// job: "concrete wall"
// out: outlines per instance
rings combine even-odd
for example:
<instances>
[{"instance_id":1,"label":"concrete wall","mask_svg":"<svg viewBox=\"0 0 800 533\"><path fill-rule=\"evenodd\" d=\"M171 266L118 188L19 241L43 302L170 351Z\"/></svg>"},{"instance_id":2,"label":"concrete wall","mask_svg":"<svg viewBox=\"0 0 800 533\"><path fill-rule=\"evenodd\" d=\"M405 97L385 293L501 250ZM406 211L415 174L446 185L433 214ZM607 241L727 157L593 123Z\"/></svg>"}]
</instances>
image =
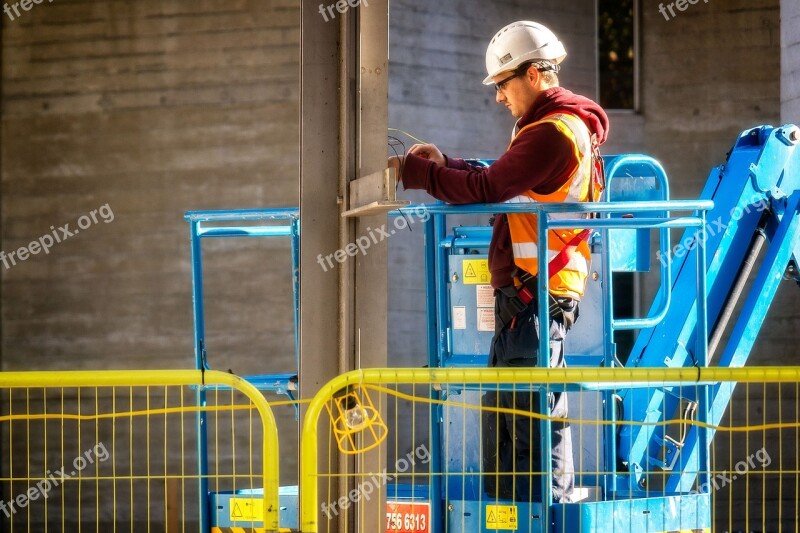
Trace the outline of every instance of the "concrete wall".
<instances>
[{"instance_id":1,"label":"concrete wall","mask_svg":"<svg viewBox=\"0 0 800 533\"><path fill-rule=\"evenodd\" d=\"M68 222L74 229L79 216L107 203L114 212L113 223L99 223L43 254L3 271L3 369L174 367L191 363L191 315L188 228L181 215L189 209L295 205L297 201L298 111L298 9L295 2L154 0L131 3L108 1L42 4L14 22L4 19L3 50L2 247L7 253ZM258 313L252 295L266 281L230 276L230 268L271 272L272 256L235 255L236 245L222 245L229 261L225 287L209 297L224 298L227 326L242 330L255 326L261 331L236 348L261 345L291 324L290 316L264 305ZM253 308L232 307L236 301L246 301Z\"/></svg>"},{"instance_id":2,"label":"concrete wall","mask_svg":"<svg viewBox=\"0 0 800 533\"><path fill-rule=\"evenodd\" d=\"M778 0L733 0L725 2L699 2L667 22L652 2L645 2L643 8L643 37L642 86L643 112L646 120L644 146L648 152L663 161L671 177L675 197L697 197L712 166L720 163L740 132L749 126L778 122L780 117L780 25Z\"/></svg>"},{"instance_id":3,"label":"concrete wall","mask_svg":"<svg viewBox=\"0 0 800 533\"><path fill-rule=\"evenodd\" d=\"M182 215L186 210L298 205L299 104L298 94L299 4L294 0L142 0L134 2L96 0L37 4L14 21L3 16L2 55L2 248L7 254L69 222L72 231L82 215L107 204L114 221L99 219L71 238L2 271L2 370L193 367L189 232ZM208 351L211 367L243 373L294 370L289 246L284 240L206 243ZM295 448L294 413L288 410L283 415L286 450Z\"/></svg>"}]
</instances>

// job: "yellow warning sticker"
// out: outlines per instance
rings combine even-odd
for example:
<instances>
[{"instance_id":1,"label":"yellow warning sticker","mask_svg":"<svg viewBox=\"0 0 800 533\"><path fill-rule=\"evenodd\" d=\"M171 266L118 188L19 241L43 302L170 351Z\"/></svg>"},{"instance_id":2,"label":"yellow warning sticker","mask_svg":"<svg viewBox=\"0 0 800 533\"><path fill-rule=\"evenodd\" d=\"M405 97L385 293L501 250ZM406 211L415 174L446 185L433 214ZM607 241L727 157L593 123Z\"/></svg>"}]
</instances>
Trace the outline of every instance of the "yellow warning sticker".
<instances>
[{"instance_id":1,"label":"yellow warning sticker","mask_svg":"<svg viewBox=\"0 0 800 533\"><path fill-rule=\"evenodd\" d=\"M485 529L508 530L518 530L518 510L517 506L509 505L486 505L485 512L486 521L485 524Z\"/></svg>"},{"instance_id":2,"label":"yellow warning sticker","mask_svg":"<svg viewBox=\"0 0 800 533\"><path fill-rule=\"evenodd\" d=\"M264 502L262 499L250 498L232 498L229 500L230 512L230 521L239 521L264 522Z\"/></svg>"},{"instance_id":3,"label":"yellow warning sticker","mask_svg":"<svg viewBox=\"0 0 800 533\"><path fill-rule=\"evenodd\" d=\"M482 259L478 260L464 260L462 264L462 276L464 284L489 284L491 280L487 259Z\"/></svg>"}]
</instances>

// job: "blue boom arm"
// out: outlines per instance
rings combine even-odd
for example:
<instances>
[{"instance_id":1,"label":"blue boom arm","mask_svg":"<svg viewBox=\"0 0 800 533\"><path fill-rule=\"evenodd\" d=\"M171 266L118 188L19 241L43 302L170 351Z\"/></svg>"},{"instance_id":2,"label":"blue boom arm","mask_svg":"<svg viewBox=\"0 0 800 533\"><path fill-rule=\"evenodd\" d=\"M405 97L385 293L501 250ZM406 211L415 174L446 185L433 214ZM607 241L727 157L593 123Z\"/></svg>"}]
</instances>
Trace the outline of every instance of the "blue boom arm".
<instances>
[{"instance_id":1,"label":"blue boom arm","mask_svg":"<svg viewBox=\"0 0 800 533\"><path fill-rule=\"evenodd\" d=\"M800 248L800 153L797 149L800 132L794 125L777 128L763 126L743 132L739 137L725 164L712 170L701 197L713 200L715 207L709 214L707 227L688 229L669 257L658 257L658 261L672 261L672 293L682 297L674 299L664 319L657 326L641 331L625 366L654 367L719 366L726 367L744 366L781 280L791 263L796 274ZM619 485L619 491L635 494L663 489L667 494L692 491L699 472L708 472L707 452L713 432L688 425L679 437L668 436L664 426L623 425L618 438L618 457L627 465L628 483ZM687 419L697 412L709 423L718 424L725 412L733 391L733 386L637 389L621 392L623 419L644 422ZM764 244L763 259L726 346L719 346L719 341L750 273L749 269ZM699 239L704 239L707 247L706 265L707 283L704 295L696 291L696 249L694 244ZM697 332L698 298L706 298L709 332ZM665 485L656 488L646 474L655 467L668 472L657 476ZM697 353L697 334L708 337L709 353Z\"/></svg>"}]
</instances>

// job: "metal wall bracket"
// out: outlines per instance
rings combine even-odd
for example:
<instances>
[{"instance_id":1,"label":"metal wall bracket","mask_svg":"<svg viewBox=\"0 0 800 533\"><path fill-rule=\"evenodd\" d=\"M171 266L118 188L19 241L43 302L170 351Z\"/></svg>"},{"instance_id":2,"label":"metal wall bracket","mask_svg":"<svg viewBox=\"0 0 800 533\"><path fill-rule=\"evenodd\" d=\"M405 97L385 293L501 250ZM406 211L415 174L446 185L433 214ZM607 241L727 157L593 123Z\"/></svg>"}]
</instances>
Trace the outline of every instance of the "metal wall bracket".
<instances>
[{"instance_id":1,"label":"metal wall bracket","mask_svg":"<svg viewBox=\"0 0 800 533\"><path fill-rule=\"evenodd\" d=\"M396 169L388 168L349 182L349 209L341 214L342 217L358 217L385 213L408 205L410 201L398 201L396 197L397 181Z\"/></svg>"}]
</instances>

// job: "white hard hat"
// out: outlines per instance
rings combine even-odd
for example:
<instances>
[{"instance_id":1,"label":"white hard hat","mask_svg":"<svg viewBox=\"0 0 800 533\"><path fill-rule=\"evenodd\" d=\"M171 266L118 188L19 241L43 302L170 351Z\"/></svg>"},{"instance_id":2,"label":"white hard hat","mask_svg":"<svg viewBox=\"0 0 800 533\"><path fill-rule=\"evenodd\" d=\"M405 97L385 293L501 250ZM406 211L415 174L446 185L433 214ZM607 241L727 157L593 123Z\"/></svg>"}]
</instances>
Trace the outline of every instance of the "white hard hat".
<instances>
[{"instance_id":1,"label":"white hard hat","mask_svg":"<svg viewBox=\"0 0 800 533\"><path fill-rule=\"evenodd\" d=\"M512 70L528 61L548 61L557 66L567 55L564 47L552 31L538 23L530 21L517 21L506 26L497 32L487 48L486 55L486 67L488 74L483 83L490 86L493 82L492 78L502 72Z\"/></svg>"}]
</instances>

